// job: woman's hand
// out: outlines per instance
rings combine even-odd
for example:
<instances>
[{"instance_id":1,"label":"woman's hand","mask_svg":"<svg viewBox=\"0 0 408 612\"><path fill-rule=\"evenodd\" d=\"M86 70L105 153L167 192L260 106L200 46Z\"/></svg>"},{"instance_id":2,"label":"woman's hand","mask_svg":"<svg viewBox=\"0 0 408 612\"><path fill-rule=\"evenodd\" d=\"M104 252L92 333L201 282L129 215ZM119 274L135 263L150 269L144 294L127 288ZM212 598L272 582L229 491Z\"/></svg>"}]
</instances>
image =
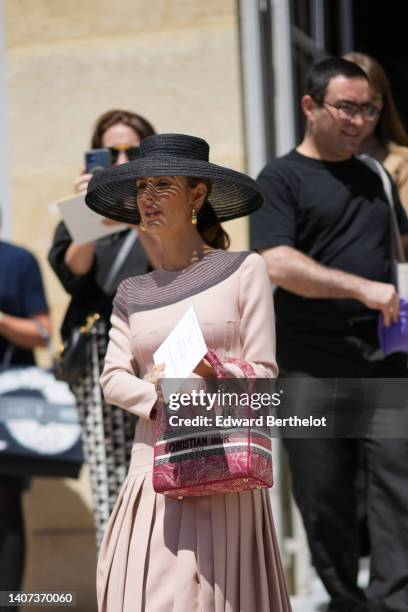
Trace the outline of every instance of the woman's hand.
<instances>
[{"instance_id":1,"label":"woman's hand","mask_svg":"<svg viewBox=\"0 0 408 612\"><path fill-rule=\"evenodd\" d=\"M86 191L89 183L93 175L89 173L85 173L81 175L74 181L74 189L76 193L81 193Z\"/></svg>"},{"instance_id":2,"label":"woman's hand","mask_svg":"<svg viewBox=\"0 0 408 612\"><path fill-rule=\"evenodd\" d=\"M162 392L158 381L164 377L165 363L154 365L149 375L148 375L143 379L151 382L155 386L155 390L158 397L156 403L152 409L150 415L150 420L155 420L157 415L157 411L159 403L163 400Z\"/></svg>"},{"instance_id":3,"label":"woman's hand","mask_svg":"<svg viewBox=\"0 0 408 612\"><path fill-rule=\"evenodd\" d=\"M154 385L157 397L157 400L152 408L149 416L150 420L154 421L156 419L157 413L162 403L164 403L161 388L159 382L164 377L165 363L160 363L162 364L157 364L152 367L151 371L146 373L143 377L144 382L149 382Z\"/></svg>"},{"instance_id":4,"label":"woman's hand","mask_svg":"<svg viewBox=\"0 0 408 612\"><path fill-rule=\"evenodd\" d=\"M203 378L213 378L215 377L215 373L211 365L207 359L203 358L196 367L193 372L194 373Z\"/></svg>"},{"instance_id":5,"label":"woman's hand","mask_svg":"<svg viewBox=\"0 0 408 612\"><path fill-rule=\"evenodd\" d=\"M163 378L166 365L166 364L163 363L154 365L150 374L150 382L155 385L156 392L159 396L161 393L161 388L160 390L159 380Z\"/></svg>"}]
</instances>

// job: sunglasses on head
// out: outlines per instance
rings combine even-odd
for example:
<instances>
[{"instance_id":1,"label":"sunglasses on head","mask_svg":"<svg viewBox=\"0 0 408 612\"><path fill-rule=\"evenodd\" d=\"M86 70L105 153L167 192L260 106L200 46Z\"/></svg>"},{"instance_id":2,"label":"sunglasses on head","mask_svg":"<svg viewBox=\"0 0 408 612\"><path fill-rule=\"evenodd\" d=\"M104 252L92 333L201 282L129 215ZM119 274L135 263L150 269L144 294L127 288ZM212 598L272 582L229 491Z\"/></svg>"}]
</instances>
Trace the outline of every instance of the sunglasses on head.
<instances>
[{"instance_id":1,"label":"sunglasses on head","mask_svg":"<svg viewBox=\"0 0 408 612\"><path fill-rule=\"evenodd\" d=\"M113 166L117 161L118 157L121 152L125 153L125 154L129 161L135 160L139 155L140 150L138 146L119 145L114 147L106 147L110 152Z\"/></svg>"}]
</instances>

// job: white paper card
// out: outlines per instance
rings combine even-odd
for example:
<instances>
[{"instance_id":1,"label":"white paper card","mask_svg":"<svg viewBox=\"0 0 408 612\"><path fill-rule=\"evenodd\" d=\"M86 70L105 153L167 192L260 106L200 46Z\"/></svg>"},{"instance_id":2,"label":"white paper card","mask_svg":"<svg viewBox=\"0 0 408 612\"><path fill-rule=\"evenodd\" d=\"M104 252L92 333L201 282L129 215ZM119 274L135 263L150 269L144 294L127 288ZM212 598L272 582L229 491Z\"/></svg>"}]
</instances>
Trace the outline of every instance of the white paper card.
<instances>
[{"instance_id":1,"label":"white paper card","mask_svg":"<svg viewBox=\"0 0 408 612\"><path fill-rule=\"evenodd\" d=\"M117 223L110 225L105 224L106 219L93 211L85 204L85 192L72 197L66 198L57 202L53 206L58 206L66 226L74 241L79 244L83 244L88 243L108 235L122 231L128 227L125 224Z\"/></svg>"},{"instance_id":2,"label":"white paper card","mask_svg":"<svg viewBox=\"0 0 408 612\"><path fill-rule=\"evenodd\" d=\"M154 363L156 364L165 363L164 379L161 384L162 391L165 401L168 401L169 393L175 393L186 378L190 375L206 353L207 349L199 324L195 311L194 306L191 306L179 321L176 326L153 355Z\"/></svg>"}]
</instances>

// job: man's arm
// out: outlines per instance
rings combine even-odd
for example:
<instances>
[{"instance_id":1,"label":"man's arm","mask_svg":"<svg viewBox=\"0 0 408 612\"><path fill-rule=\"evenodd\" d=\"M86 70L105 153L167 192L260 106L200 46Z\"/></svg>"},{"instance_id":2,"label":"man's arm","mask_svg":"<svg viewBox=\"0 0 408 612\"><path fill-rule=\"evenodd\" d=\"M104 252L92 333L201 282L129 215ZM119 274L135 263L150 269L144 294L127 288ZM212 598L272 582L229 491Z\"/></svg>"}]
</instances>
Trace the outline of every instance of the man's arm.
<instances>
[{"instance_id":1,"label":"man's arm","mask_svg":"<svg viewBox=\"0 0 408 612\"><path fill-rule=\"evenodd\" d=\"M2 313L0 320L0 335L7 339L11 343L19 347L29 349L39 346L46 346L51 332L51 322L48 314L41 314L35 315L30 318L26 318L18 317Z\"/></svg>"},{"instance_id":2,"label":"man's arm","mask_svg":"<svg viewBox=\"0 0 408 612\"><path fill-rule=\"evenodd\" d=\"M21 348L31 349L37 346L46 346L51 332L51 324L43 286L41 274L37 260L30 252L19 249L16 261L18 265L13 272L15 281L14 302L18 307L19 315L2 312L0 318L0 335L12 344Z\"/></svg>"},{"instance_id":3,"label":"man's arm","mask_svg":"<svg viewBox=\"0 0 408 612\"><path fill-rule=\"evenodd\" d=\"M336 299L341 298L358 300L371 309L381 311L384 316L385 326L399 319L399 300L395 287L391 284L372 281L356 275L323 266L291 246L279 246L261 251L261 253L267 265L270 278L273 283L291 292L303 297Z\"/></svg>"}]
</instances>

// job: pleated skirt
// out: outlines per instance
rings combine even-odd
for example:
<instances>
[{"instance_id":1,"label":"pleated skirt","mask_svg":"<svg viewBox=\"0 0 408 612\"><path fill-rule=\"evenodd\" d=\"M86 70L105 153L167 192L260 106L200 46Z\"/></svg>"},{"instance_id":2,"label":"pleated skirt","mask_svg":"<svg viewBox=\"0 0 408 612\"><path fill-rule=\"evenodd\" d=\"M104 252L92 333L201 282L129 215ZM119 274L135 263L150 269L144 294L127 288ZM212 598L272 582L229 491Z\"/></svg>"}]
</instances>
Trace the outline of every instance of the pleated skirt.
<instances>
[{"instance_id":1,"label":"pleated skirt","mask_svg":"<svg viewBox=\"0 0 408 612\"><path fill-rule=\"evenodd\" d=\"M174 500L155 492L152 486L152 461L145 462L139 458L146 453L134 452L131 466L108 524L99 555L97 576L98 612L289 612L291 608L282 567L274 528L268 490L259 490L178 500Z\"/></svg>"}]
</instances>

